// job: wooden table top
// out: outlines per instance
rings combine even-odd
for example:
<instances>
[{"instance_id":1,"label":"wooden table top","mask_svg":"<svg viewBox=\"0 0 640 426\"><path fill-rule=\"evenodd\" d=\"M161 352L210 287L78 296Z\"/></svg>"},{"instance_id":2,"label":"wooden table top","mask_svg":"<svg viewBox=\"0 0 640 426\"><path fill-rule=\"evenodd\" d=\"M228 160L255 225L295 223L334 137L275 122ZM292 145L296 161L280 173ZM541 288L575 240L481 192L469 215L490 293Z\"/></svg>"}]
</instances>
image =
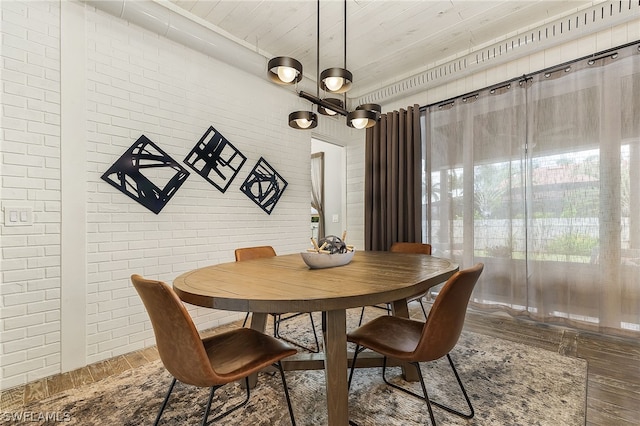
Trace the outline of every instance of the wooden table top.
<instances>
[{"instance_id":1,"label":"wooden table top","mask_svg":"<svg viewBox=\"0 0 640 426\"><path fill-rule=\"evenodd\" d=\"M446 259L418 254L358 251L349 265L324 269L309 269L302 259L299 253L268 258L214 265L187 272L177 277L173 283L173 288L182 300L195 305L231 311L269 313L326 311L372 305L403 299L425 292L431 287L443 282L458 270L458 265Z\"/></svg>"}]
</instances>

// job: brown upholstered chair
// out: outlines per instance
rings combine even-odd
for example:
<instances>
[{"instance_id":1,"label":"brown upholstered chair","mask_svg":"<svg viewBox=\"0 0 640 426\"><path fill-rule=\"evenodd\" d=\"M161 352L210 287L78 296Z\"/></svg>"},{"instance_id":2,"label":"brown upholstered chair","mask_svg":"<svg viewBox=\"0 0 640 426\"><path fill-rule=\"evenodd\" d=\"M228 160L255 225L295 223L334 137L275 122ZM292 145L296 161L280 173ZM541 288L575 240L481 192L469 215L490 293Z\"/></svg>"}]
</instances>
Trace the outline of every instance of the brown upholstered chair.
<instances>
[{"instance_id":1,"label":"brown upholstered chair","mask_svg":"<svg viewBox=\"0 0 640 426\"><path fill-rule=\"evenodd\" d=\"M351 383L358 353L366 348L382 354L384 358L382 375L386 384L426 401L432 425L436 424L432 409L432 404L454 414L468 419L474 416L473 407L451 358L450 352L458 342L464 323L467 306L473 289L484 267L481 262L472 267L458 272L449 278L436 298L425 322L393 316L381 316L350 332L346 338L357 345L349 377L349 388ZM430 400L426 388L419 363L437 360L446 355L469 409L469 413L464 413ZM423 396L386 381L386 370L387 358L391 358L409 363L416 367L422 390Z\"/></svg>"},{"instance_id":2,"label":"brown upholstered chair","mask_svg":"<svg viewBox=\"0 0 640 426\"><path fill-rule=\"evenodd\" d=\"M315 340L315 348L305 346L280 335L279 328L281 322L282 322L301 315L301 313L296 313L284 317L280 314L271 314L273 318L274 336L286 341L301 348L315 353L319 352L319 342L312 313L308 314L310 319L311 325ZM253 247L237 248L234 253L236 261L243 261L264 258L277 256L275 250L270 246L257 246ZM247 313L243 322L243 327L245 327L249 317L250 313Z\"/></svg>"},{"instance_id":3,"label":"brown upholstered chair","mask_svg":"<svg viewBox=\"0 0 640 426\"><path fill-rule=\"evenodd\" d=\"M391 245L389 252L405 253L409 253L431 255L432 253L432 246L426 243L408 242L396 242ZM424 292L408 299L408 302L416 300L420 303L425 318L428 316L422 300L424 296L428 296L428 292ZM391 308L389 304L385 306L375 305L373 307L386 310L388 314L391 313ZM363 307L360 316L359 325L361 325L364 317L365 307Z\"/></svg>"},{"instance_id":4,"label":"brown upholstered chair","mask_svg":"<svg viewBox=\"0 0 640 426\"><path fill-rule=\"evenodd\" d=\"M390 252L405 253L409 253L431 255L432 253L432 246L426 243L406 242L394 242L390 248ZM426 291L408 299L410 301L417 300L420 304L425 318L427 317L427 313L423 303L423 298L429 296L429 291Z\"/></svg>"},{"instance_id":5,"label":"brown upholstered chair","mask_svg":"<svg viewBox=\"0 0 640 426\"><path fill-rule=\"evenodd\" d=\"M250 395L248 376L272 365L276 365L280 372L291 421L295 426L295 421L284 374L280 360L296 353L296 349L277 339L252 329L240 328L202 339L186 309L171 287L160 281L149 280L137 275L132 275L131 280L142 300L151 320L160 357L165 367L174 376L154 424L158 424L177 380L194 386L211 388L203 419L203 426L207 423L213 397L216 390L225 384L244 379L246 387L246 399L213 419L212 422L224 417L247 403Z\"/></svg>"},{"instance_id":6,"label":"brown upholstered chair","mask_svg":"<svg viewBox=\"0 0 640 426\"><path fill-rule=\"evenodd\" d=\"M390 252L409 253L413 253L431 255L432 253L432 246L426 243L408 242L394 242L390 248Z\"/></svg>"}]
</instances>

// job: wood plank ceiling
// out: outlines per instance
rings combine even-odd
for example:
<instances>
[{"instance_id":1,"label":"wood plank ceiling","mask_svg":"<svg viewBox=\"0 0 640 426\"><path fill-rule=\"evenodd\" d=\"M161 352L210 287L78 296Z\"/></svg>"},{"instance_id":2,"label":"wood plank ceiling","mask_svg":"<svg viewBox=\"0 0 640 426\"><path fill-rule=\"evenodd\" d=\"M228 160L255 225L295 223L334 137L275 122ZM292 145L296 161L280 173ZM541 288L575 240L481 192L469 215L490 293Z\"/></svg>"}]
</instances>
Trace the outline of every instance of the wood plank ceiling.
<instances>
[{"instance_id":1,"label":"wood plank ceiling","mask_svg":"<svg viewBox=\"0 0 640 426\"><path fill-rule=\"evenodd\" d=\"M489 44L538 26L556 18L576 12L600 1L512 0L446 0L347 0L346 66L354 74L354 85L349 95L355 97L372 91ZM289 1L279 0L169 0L175 5L180 7L188 17L209 23L218 28L221 33L270 58L276 56L291 56L303 63L305 78L316 80L317 17L320 21L319 54L319 69L344 66L345 37L344 2L337 0L321 0L319 15L316 0Z\"/></svg>"}]
</instances>

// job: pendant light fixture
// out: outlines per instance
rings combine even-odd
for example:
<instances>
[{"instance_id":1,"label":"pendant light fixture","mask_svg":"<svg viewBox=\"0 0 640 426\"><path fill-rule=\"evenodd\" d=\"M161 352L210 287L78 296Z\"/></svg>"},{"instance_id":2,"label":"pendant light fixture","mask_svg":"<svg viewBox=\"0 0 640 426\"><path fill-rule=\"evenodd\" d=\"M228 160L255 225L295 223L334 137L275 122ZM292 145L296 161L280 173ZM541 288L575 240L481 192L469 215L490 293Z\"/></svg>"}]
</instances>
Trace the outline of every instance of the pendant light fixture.
<instances>
[{"instance_id":1,"label":"pendant light fixture","mask_svg":"<svg viewBox=\"0 0 640 426\"><path fill-rule=\"evenodd\" d=\"M268 71L271 81L278 84L289 85L299 82L302 78L302 64L295 59L287 57L277 57L270 60L268 64Z\"/></svg>"},{"instance_id":2,"label":"pendant light fixture","mask_svg":"<svg viewBox=\"0 0 640 426\"><path fill-rule=\"evenodd\" d=\"M317 115L310 111L295 111L289 115L289 126L296 129L311 129L317 127Z\"/></svg>"},{"instance_id":3,"label":"pendant light fixture","mask_svg":"<svg viewBox=\"0 0 640 426\"><path fill-rule=\"evenodd\" d=\"M324 98L323 101L329 105L323 104L325 105L318 104L317 107L318 113L323 115L334 116L338 114L338 110L343 108L345 104L341 99L335 98ZM316 81L320 81L320 36L319 38L320 30L320 4L319 0L317 2L317 34L316 57ZM316 97L319 98L319 89L320 87L319 83L316 87ZM330 108L332 106L338 107L336 109Z\"/></svg>"},{"instance_id":4,"label":"pendant light fixture","mask_svg":"<svg viewBox=\"0 0 640 426\"><path fill-rule=\"evenodd\" d=\"M325 115L334 116L338 114L338 112L334 109L320 105L319 104L317 108L319 113ZM343 108L344 104L342 100L335 98L324 98L323 100L328 103L332 104L341 109Z\"/></svg>"},{"instance_id":5,"label":"pendant light fixture","mask_svg":"<svg viewBox=\"0 0 640 426\"><path fill-rule=\"evenodd\" d=\"M378 121L381 110L380 105L374 104L363 104L354 111L350 112L345 109L347 103L346 92L351 88L353 80L352 73L346 69L347 19L347 0L344 0L344 68L335 67L326 69L320 73L319 69L320 63L319 57L320 47L320 0L317 0L317 48L316 53L317 67L316 79L317 83L315 96L303 91L298 92L299 96L317 105L318 114L332 116L340 114L347 117L347 125L353 128L360 129L374 126ZM297 84L302 78L302 64L294 58L281 56L271 59L268 63L268 76L272 82L282 85L290 85ZM296 129L311 129L317 126L317 115L310 111L295 111L289 115L289 126ZM319 93L320 87L324 91L330 93L344 94L344 101L337 98L327 98L321 99Z\"/></svg>"},{"instance_id":6,"label":"pendant light fixture","mask_svg":"<svg viewBox=\"0 0 640 426\"><path fill-rule=\"evenodd\" d=\"M347 126L359 129L373 127L377 122L381 112L381 108L379 104L363 104L358 106L356 110L348 113L347 116Z\"/></svg>"},{"instance_id":7,"label":"pendant light fixture","mask_svg":"<svg viewBox=\"0 0 640 426\"><path fill-rule=\"evenodd\" d=\"M344 68L333 67L323 71L320 76L320 84L323 90L332 93L346 93L351 87L353 79L352 73L346 69L346 61L347 51L346 47L347 43L347 5L346 0L344 2Z\"/></svg>"},{"instance_id":8,"label":"pendant light fixture","mask_svg":"<svg viewBox=\"0 0 640 426\"><path fill-rule=\"evenodd\" d=\"M351 72L346 69L333 67L325 70L321 73L321 86L323 90L333 93L345 93L351 88L353 77Z\"/></svg>"}]
</instances>

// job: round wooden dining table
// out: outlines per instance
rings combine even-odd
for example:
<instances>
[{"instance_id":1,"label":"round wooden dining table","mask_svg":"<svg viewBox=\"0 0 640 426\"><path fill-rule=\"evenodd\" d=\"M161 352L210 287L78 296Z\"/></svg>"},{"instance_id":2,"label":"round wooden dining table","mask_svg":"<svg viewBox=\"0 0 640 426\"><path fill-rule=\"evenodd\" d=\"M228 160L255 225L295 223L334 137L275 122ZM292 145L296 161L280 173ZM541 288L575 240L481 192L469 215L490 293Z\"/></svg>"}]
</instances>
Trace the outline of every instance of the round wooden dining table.
<instances>
[{"instance_id":1,"label":"round wooden dining table","mask_svg":"<svg viewBox=\"0 0 640 426\"><path fill-rule=\"evenodd\" d=\"M391 303L394 315L408 317L407 299L426 292L430 288L445 281L458 270L458 265L446 259L427 255L385 252L358 251L348 265L323 269L310 269L303 261L299 253L245 261L219 264L201 268L181 274L173 282L173 288L183 301L195 305L223 310L252 313L251 327L264 333L268 313L324 312L326 320L323 329L325 348L324 354L299 354L296 359L283 363L286 369L301 369L324 368L326 377L326 386L328 425L348 425L348 399L347 378L348 358L346 336L346 310L350 308Z\"/></svg>"}]
</instances>

